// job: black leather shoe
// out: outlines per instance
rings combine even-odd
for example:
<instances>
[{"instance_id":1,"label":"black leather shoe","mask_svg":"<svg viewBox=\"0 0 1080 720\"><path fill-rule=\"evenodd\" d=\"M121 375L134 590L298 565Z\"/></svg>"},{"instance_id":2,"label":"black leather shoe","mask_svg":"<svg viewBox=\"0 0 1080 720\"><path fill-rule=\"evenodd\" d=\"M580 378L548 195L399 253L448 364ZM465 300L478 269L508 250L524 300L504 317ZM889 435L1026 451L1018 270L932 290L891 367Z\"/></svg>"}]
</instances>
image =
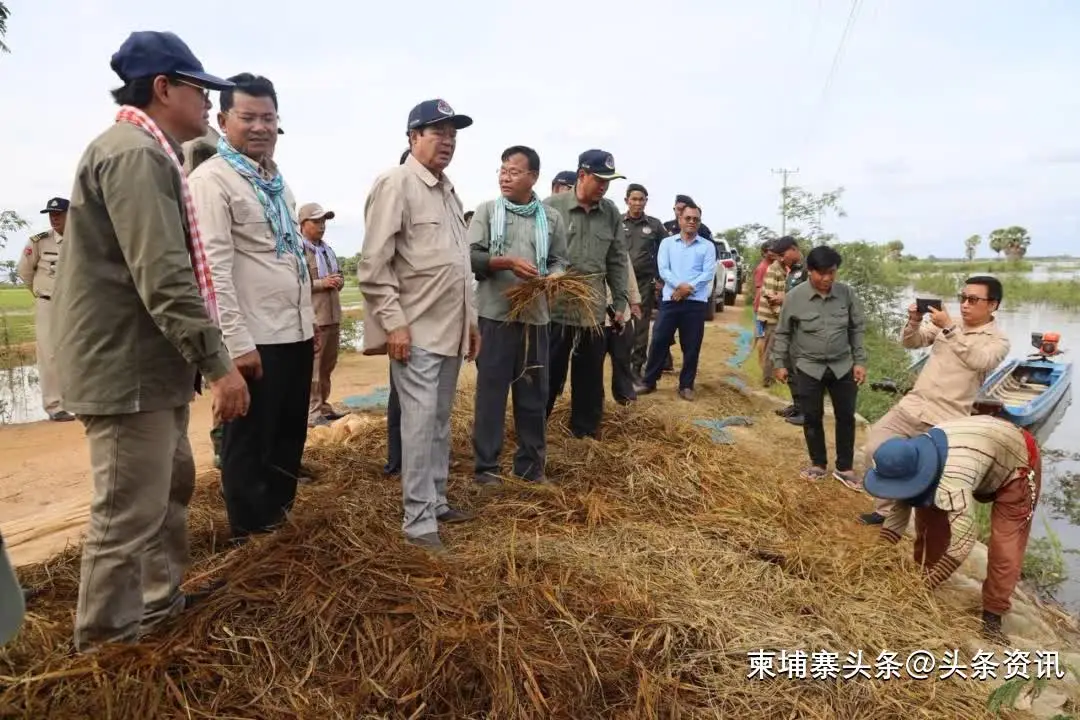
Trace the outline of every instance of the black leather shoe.
<instances>
[{"instance_id":1,"label":"black leather shoe","mask_svg":"<svg viewBox=\"0 0 1080 720\"><path fill-rule=\"evenodd\" d=\"M475 514L453 508L450 508L437 516L437 521L444 523L460 523L469 521L475 519Z\"/></svg>"}]
</instances>

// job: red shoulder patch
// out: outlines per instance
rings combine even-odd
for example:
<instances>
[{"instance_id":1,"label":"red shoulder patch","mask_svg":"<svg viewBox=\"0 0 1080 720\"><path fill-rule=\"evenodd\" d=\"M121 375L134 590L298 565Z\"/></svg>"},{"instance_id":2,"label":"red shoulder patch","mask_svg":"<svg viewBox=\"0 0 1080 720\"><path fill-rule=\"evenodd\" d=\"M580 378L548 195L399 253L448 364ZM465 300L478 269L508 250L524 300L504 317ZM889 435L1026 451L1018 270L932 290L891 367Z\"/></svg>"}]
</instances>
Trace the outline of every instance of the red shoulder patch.
<instances>
[{"instance_id":1,"label":"red shoulder patch","mask_svg":"<svg viewBox=\"0 0 1080 720\"><path fill-rule=\"evenodd\" d=\"M29 256L30 256L34 253L33 252L32 248L28 246L25 250L25 254Z\"/></svg>"}]
</instances>

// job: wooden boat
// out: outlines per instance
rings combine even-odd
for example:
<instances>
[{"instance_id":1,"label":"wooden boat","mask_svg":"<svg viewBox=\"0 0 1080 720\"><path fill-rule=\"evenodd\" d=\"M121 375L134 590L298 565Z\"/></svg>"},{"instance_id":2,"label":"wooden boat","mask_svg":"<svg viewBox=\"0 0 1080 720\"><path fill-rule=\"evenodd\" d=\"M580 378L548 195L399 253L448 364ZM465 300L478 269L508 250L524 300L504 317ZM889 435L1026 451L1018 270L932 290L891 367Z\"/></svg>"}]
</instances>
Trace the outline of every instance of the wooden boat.
<instances>
[{"instance_id":1,"label":"wooden boat","mask_svg":"<svg viewBox=\"0 0 1080 720\"><path fill-rule=\"evenodd\" d=\"M1071 387L1072 364L1057 362L1051 358L1062 353L1057 350L1057 333L1033 334L1031 343L1041 351L1025 359L1008 360L986 379L975 402L974 414L994 414L1019 426L1027 428L1046 420L1052 413Z\"/></svg>"}]
</instances>

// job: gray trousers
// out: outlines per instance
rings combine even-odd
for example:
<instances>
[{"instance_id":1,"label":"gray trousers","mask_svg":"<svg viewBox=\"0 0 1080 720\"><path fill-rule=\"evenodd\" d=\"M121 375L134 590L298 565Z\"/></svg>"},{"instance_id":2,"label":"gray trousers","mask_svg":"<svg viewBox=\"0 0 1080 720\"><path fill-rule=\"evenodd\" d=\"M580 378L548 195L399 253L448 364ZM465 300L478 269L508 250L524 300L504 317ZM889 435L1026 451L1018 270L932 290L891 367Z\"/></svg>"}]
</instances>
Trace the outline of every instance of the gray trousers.
<instances>
[{"instance_id":1,"label":"gray trousers","mask_svg":"<svg viewBox=\"0 0 1080 720\"><path fill-rule=\"evenodd\" d=\"M438 532L437 516L448 510L446 493L450 456L450 419L462 360L460 356L443 356L412 346L408 363L391 360L391 372L401 409L403 530L406 536L413 537Z\"/></svg>"},{"instance_id":2,"label":"gray trousers","mask_svg":"<svg viewBox=\"0 0 1080 720\"><path fill-rule=\"evenodd\" d=\"M544 476L546 448L546 406L549 390L549 327L497 321L481 317L479 321L483 350L476 360L478 373L475 400L474 437L475 475L500 474L499 460L505 437L505 419L508 394L512 393L514 424L518 445L513 462L513 474L529 480L538 480Z\"/></svg>"},{"instance_id":3,"label":"gray trousers","mask_svg":"<svg viewBox=\"0 0 1080 720\"><path fill-rule=\"evenodd\" d=\"M132 641L162 620L184 609L180 584L189 562L187 514L195 483L195 465L188 437L189 405L175 409L108 416L79 416L86 429L94 488L88 534L83 548L75 625L75 647L81 652L98 643Z\"/></svg>"}]
</instances>

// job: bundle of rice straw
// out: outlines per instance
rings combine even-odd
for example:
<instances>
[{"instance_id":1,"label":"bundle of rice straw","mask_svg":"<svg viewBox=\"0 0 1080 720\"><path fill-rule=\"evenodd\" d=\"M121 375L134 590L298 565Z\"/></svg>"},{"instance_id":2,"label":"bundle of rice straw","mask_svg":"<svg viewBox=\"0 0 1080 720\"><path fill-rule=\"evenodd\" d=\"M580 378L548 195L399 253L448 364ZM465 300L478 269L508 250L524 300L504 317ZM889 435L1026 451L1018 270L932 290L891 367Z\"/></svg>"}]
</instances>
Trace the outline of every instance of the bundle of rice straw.
<instances>
[{"instance_id":1,"label":"bundle of rice straw","mask_svg":"<svg viewBox=\"0 0 1080 720\"><path fill-rule=\"evenodd\" d=\"M599 328L602 324L596 320L596 308L603 303L603 299L589 280L597 276L568 272L558 272L524 281L507 290L504 295L509 299L510 308L507 319L512 322L520 322L535 306L536 300L545 296L550 306L558 304L561 311L572 324Z\"/></svg>"}]
</instances>

